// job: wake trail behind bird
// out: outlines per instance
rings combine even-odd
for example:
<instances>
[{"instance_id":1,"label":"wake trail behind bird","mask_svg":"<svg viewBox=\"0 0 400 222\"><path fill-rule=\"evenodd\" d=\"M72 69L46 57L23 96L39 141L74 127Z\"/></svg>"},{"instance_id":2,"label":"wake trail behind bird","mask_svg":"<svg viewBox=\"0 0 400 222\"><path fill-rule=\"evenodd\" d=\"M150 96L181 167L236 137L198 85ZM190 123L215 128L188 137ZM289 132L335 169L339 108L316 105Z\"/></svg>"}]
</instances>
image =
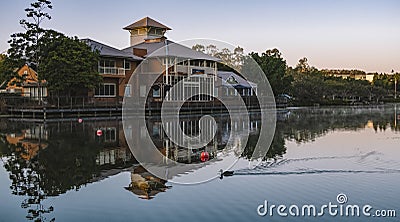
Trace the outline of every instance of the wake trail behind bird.
<instances>
[{"instance_id":1,"label":"wake trail behind bird","mask_svg":"<svg viewBox=\"0 0 400 222\"><path fill-rule=\"evenodd\" d=\"M372 151L361 155L339 156L312 157L289 159L280 159L272 161L267 161L252 169L242 168L235 171L234 175L289 175L294 174L298 175L311 174L340 173L350 174L351 173L400 173L400 166L397 162L389 161L380 158L383 154L376 151Z\"/></svg>"}]
</instances>

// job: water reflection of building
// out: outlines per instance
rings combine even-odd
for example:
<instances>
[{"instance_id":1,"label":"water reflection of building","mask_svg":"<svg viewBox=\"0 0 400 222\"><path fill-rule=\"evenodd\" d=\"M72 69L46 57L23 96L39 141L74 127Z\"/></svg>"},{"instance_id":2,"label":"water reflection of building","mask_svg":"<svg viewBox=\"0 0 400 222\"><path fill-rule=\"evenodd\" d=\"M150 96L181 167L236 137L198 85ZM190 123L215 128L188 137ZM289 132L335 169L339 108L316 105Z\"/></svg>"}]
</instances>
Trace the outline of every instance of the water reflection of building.
<instances>
[{"instance_id":1,"label":"water reflection of building","mask_svg":"<svg viewBox=\"0 0 400 222\"><path fill-rule=\"evenodd\" d=\"M43 125L36 125L17 133L10 133L6 135L6 139L8 143L13 145L17 147L18 151L20 152L20 156L25 160L29 160L36 156L38 152L42 149L46 148L49 145L45 142L48 138L48 132Z\"/></svg>"},{"instance_id":2,"label":"water reflection of building","mask_svg":"<svg viewBox=\"0 0 400 222\"><path fill-rule=\"evenodd\" d=\"M143 167L139 166L138 165L131 173L131 181L129 185L130 186L125 187L125 189L133 193L142 199L151 199L155 197L158 193L164 192L168 189L170 188L170 187L166 185L167 180L160 179L147 172Z\"/></svg>"},{"instance_id":3,"label":"water reflection of building","mask_svg":"<svg viewBox=\"0 0 400 222\"><path fill-rule=\"evenodd\" d=\"M202 134L206 133L216 132L215 137L207 144L201 147L195 146L203 141L199 131L200 127L199 122L201 116L196 116L182 117L178 120L166 118L164 123L165 129L160 118L151 118L147 119L146 126L140 125L139 121L129 121L126 128L127 134L126 136L127 140L133 140L132 144L135 146L140 146L140 140L145 139L147 131L153 143L165 157L165 161L173 160L182 163L196 163L201 162L200 156L202 152L208 152L210 156L210 160L216 157L218 152L225 148L232 134L232 143L234 147L241 147L243 140L250 131L250 134L256 133L260 123L260 115L251 115L248 124L243 116L236 119L232 119L227 115L217 115L213 117L217 125L215 126L212 119L207 119L204 124ZM184 137L184 134L175 133L178 140L183 142L184 146L176 145L167 135L166 130L172 132L180 128L188 137Z\"/></svg>"},{"instance_id":4,"label":"water reflection of building","mask_svg":"<svg viewBox=\"0 0 400 222\"><path fill-rule=\"evenodd\" d=\"M121 120L113 120L112 121L90 122L90 127L93 140L100 140L102 144L102 148L101 148L96 156L96 164L104 170L108 168L122 167L124 166L128 167L135 162L134 158L126 142ZM96 135L97 130L101 130L102 134L100 137Z\"/></svg>"}]
</instances>

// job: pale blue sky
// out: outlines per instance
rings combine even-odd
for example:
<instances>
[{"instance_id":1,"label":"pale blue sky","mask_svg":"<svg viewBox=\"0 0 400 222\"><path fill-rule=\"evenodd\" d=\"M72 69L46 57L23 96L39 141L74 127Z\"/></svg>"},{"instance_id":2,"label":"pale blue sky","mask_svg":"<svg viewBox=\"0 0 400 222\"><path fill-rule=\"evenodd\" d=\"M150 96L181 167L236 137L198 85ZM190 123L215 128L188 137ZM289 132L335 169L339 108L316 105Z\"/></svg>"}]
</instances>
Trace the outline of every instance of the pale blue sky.
<instances>
[{"instance_id":1,"label":"pale blue sky","mask_svg":"<svg viewBox=\"0 0 400 222\"><path fill-rule=\"evenodd\" d=\"M240 45L248 51L262 52L270 48L276 47L282 52L289 65L295 65L300 58L306 56L311 64L319 68L358 68L368 71L389 72L393 69L400 72L400 1L393 0L361 1L341 0L327 1L275 1L256 0L248 1L220 1L212 0L190 1L162 1L154 0L150 1L118 0L109 1L87 0L53 0L54 9L50 11L53 19L45 23L45 27L56 29L70 35L76 35L81 38L89 37L119 48L127 47L129 43L129 34L121 28L143 17L149 16L174 29L167 34L169 39L176 41L195 38L210 38L225 41L235 45ZM1 24L0 33L0 52L5 51L8 46L7 41L11 33L22 31L18 21L24 17L24 10L32 0L1 0L0 13Z\"/></svg>"}]
</instances>

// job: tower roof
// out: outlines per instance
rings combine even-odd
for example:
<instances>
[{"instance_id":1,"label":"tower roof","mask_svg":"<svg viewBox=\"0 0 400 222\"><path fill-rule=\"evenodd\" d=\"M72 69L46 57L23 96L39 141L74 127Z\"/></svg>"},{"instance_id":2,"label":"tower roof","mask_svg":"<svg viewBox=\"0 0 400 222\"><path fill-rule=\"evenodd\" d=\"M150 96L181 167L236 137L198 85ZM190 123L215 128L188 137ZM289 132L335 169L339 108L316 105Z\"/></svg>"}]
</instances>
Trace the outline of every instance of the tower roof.
<instances>
[{"instance_id":1,"label":"tower roof","mask_svg":"<svg viewBox=\"0 0 400 222\"><path fill-rule=\"evenodd\" d=\"M132 30L136 28L145 27L151 27L162 28L167 30L171 30L172 29L160 23L149 17L146 17L142 19L135 22L128 26L122 29L127 30Z\"/></svg>"}]
</instances>

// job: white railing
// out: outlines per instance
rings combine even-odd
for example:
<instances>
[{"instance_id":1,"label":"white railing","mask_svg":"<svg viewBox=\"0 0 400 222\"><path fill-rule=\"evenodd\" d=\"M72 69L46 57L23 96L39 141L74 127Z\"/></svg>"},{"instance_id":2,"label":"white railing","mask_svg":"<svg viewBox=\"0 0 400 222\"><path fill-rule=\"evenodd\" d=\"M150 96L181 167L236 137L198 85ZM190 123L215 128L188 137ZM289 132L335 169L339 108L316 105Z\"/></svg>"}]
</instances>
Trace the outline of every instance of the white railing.
<instances>
[{"instance_id":1,"label":"white railing","mask_svg":"<svg viewBox=\"0 0 400 222\"><path fill-rule=\"evenodd\" d=\"M195 66L190 66L190 68L187 66L181 65L177 65L177 72L180 72L186 74L189 72L191 75L192 69L204 70L206 74L214 74L214 68L207 67Z\"/></svg>"},{"instance_id":2,"label":"white railing","mask_svg":"<svg viewBox=\"0 0 400 222\"><path fill-rule=\"evenodd\" d=\"M99 67L99 73L102 74L120 75L125 75L125 70L124 68L110 67Z\"/></svg>"}]
</instances>

